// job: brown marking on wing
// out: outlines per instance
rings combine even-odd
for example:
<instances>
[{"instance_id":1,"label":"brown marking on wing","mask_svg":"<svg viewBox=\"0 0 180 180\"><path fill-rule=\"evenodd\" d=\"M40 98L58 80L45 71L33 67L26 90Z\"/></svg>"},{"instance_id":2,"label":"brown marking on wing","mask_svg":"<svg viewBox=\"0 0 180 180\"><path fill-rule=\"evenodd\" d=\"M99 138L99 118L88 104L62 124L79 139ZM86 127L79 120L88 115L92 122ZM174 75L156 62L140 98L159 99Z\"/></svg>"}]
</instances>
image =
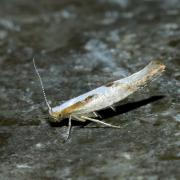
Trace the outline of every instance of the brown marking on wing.
<instances>
[{"instance_id":1,"label":"brown marking on wing","mask_svg":"<svg viewBox=\"0 0 180 180\"><path fill-rule=\"evenodd\" d=\"M93 95L89 95L91 96L86 97L84 101L87 103L91 101L93 97L94 98L96 95L95 94Z\"/></svg>"},{"instance_id":2,"label":"brown marking on wing","mask_svg":"<svg viewBox=\"0 0 180 180\"><path fill-rule=\"evenodd\" d=\"M141 79L136 82L130 84L125 87L126 89L130 91L134 91L138 88L145 85L147 82L155 77L159 74L163 72L165 69L165 65L160 62L156 60L157 61L153 61L148 65L149 67L145 76Z\"/></svg>"},{"instance_id":3,"label":"brown marking on wing","mask_svg":"<svg viewBox=\"0 0 180 180\"><path fill-rule=\"evenodd\" d=\"M164 71L166 66L159 60L155 60L151 62L152 68L153 69L157 69L163 72Z\"/></svg>"},{"instance_id":4,"label":"brown marking on wing","mask_svg":"<svg viewBox=\"0 0 180 180\"><path fill-rule=\"evenodd\" d=\"M111 87L116 83L114 82L110 82L104 85L107 87Z\"/></svg>"},{"instance_id":5,"label":"brown marking on wing","mask_svg":"<svg viewBox=\"0 0 180 180\"><path fill-rule=\"evenodd\" d=\"M165 65L158 61L153 61L148 65L147 69L148 68L146 73L143 78L143 75L139 80L126 84L127 83L123 84L117 83L117 85L121 88L127 90L125 91L133 92L137 90L138 88L142 87L149 81L155 77L159 74L161 74L165 69Z\"/></svg>"},{"instance_id":6,"label":"brown marking on wing","mask_svg":"<svg viewBox=\"0 0 180 180\"><path fill-rule=\"evenodd\" d=\"M129 92L130 91L131 92L135 92L133 91L137 90L138 86L136 83L134 84L132 84L128 85L130 84L125 85L125 90Z\"/></svg>"},{"instance_id":7,"label":"brown marking on wing","mask_svg":"<svg viewBox=\"0 0 180 180\"><path fill-rule=\"evenodd\" d=\"M61 119L68 118L72 113L73 112L77 109L81 108L84 104L83 105L83 101L80 101L72 105L67 108L64 109L64 110L56 112L51 112L50 115L54 120L55 121L57 121L58 123L59 119Z\"/></svg>"},{"instance_id":8,"label":"brown marking on wing","mask_svg":"<svg viewBox=\"0 0 180 180\"><path fill-rule=\"evenodd\" d=\"M64 109L61 113L63 116L66 116L70 114L76 110L79 109L84 106L84 105L83 101L80 101Z\"/></svg>"},{"instance_id":9,"label":"brown marking on wing","mask_svg":"<svg viewBox=\"0 0 180 180\"><path fill-rule=\"evenodd\" d=\"M165 65L163 64L158 60L155 60L151 62L148 66L149 66L149 71L148 69L149 72L148 73L150 77L156 75L158 72L159 74L162 73L165 69Z\"/></svg>"},{"instance_id":10,"label":"brown marking on wing","mask_svg":"<svg viewBox=\"0 0 180 180\"><path fill-rule=\"evenodd\" d=\"M158 61L159 60L154 60L156 61L152 61L149 65L148 64L149 68L147 71L147 75L146 73L145 77L143 77L141 81L140 79L137 83L139 85L144 84L149 80L154 79L152 78L157 76L157 75L162 73L165 69L165 65Z\"/></svg>"},{"instance_id":11,"label":"brown marking on wing","mask_svg":"<svg viewBox=\"0 0 180 180\"><path fill-rule=\"evenodd\" d=\"M85 99L74 104L65 109L61 112L62 116L66 116L73 113L74 111L80 109L81 108L92 100L96 95L94 94L95 95L91 95L85 98Z\"/></svg>"},{"instance_id":12,"label":"brown marking on wing","mask_svg":"<svg viewBox=\"0 0 180 180\"><path fill-rule=\"evenodd\" d=\"M117 84L114 80L114 82L110 82L104 85L106 87L112 87L118 85L118 82Z\"/></svg>"}]
</instances>

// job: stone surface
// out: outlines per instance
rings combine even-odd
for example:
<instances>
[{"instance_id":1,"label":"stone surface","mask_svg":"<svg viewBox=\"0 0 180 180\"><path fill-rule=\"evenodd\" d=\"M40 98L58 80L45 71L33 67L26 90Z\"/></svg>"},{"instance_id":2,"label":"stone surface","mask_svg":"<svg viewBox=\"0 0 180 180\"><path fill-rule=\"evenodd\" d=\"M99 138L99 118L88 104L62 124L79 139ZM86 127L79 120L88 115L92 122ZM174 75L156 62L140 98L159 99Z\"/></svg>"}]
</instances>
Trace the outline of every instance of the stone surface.
<instances>
[{"instance_id":1,"label":"stone surface","mask_svg":"<svg viewBox=\"0 0 180 180\"><path fill-rule=\"evenodd\" d=\"M25 0L1 0L0 5L0 163L0 179L4 180L9 179L27 180L34 179L122 179L137 180L146 179L150 180L163 179L179 179L180 155L180 133L179 129L180 117L179 113L180 89L180 0L146 0L142 1L124 0L52 0L29 1ZM48 113L43 99L41 89L33 68L32 59L34 55L44 82L48 98L53 106L96 87L104 83L127 76L143 67L152 59L160 58L162 62L166 64L167 69L163 76L146 87L126 99L119 104L115 113L108 109L100 112L106 122L122 126L122 129L102 128L93 123L82 124L74 122L71 137L67 142L63 142L66 134L67 124L48 124Z\"/></svg>"}]
</instances>

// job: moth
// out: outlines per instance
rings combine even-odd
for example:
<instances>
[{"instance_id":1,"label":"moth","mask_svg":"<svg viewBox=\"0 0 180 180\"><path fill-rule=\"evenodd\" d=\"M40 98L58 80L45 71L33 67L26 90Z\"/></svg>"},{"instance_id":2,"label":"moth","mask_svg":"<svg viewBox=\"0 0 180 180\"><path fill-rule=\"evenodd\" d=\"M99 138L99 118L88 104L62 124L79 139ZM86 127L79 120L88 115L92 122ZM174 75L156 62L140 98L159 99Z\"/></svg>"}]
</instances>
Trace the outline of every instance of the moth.
<instances>
[{"instance_id":1,"label":"moth","mask_svg":"<svg viewBox=\"0 0 180 180\"><path fill-rule=\"evenodd\" d=\"M108 83L95 89L76 97L69 100L61 104L54 107L51 107L47 99L43 83L40 75L35 63L35 61L33 58L33 62L35 70L40 82L44 98L49 111L49 115L52 117L53 121L58 122L62 121L64 119L68 118L69 122L68 123L67 136L67 140L70 134L71 126L71 121L74 120L83 122L90 121L114 128L120 128L120 126L116 126L102 121L97 119L98 115L96 112L109 107L115 110L114 104L122 100L142 87L143 87L150 81L151 81L160 75L165 69L165 65L160 62L161 61L156 60L152 61L146 66L141 70L125 78Z\"/></svg>"}]
</instances>

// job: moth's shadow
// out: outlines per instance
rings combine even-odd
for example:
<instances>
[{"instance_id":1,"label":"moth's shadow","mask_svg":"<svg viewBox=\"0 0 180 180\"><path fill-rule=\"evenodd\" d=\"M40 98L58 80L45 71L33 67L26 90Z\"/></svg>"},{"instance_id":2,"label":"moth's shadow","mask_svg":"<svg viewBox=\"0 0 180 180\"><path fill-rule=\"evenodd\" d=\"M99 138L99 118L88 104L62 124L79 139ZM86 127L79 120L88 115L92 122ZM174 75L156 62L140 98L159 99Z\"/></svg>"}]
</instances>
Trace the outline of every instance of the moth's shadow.
<instances>
[{"instance_id":1,"label":"moth's shadow","mask_svg":"<svg viewBox=\"0 0 180 180\"><path fill-rule=\"evenodd\" d=\"M100 116L101 114L102 119L111 118L109 117L117 116L117 115L125 113L146 105L159 100L164 98L166 96L162 96L162 95L160 96L152 96L146 99L141 100L133 102L129 102L125 104L119 105L115 107L115 111L114 111L111 109L110 108L99 111Z\"/></svg>"},{"instance_id":2,"label":"moth's shadow","mask_svg":"<svg viewBox=\"0 0 180 180\"><path fill-rule=\"evenodd\" d=\"M115 107L115 111L114 111L110 108L104 109L97 112L101 117L100 119L104 119L116 116L120 114L122 114L131 111L140 107L159 100L164 98L166 96L161 95L159 96L152 96L146 99L141 100L133 102L130 102L122 105L118 105ZM58 122L49 122L49 124L53 127L59 127L63 126L68 125L68 120L66 119L62 120L64 121ZM85 126L91 122L88 121L86 122L72 121L72 126Z\"/></svg>"}]
</instances>

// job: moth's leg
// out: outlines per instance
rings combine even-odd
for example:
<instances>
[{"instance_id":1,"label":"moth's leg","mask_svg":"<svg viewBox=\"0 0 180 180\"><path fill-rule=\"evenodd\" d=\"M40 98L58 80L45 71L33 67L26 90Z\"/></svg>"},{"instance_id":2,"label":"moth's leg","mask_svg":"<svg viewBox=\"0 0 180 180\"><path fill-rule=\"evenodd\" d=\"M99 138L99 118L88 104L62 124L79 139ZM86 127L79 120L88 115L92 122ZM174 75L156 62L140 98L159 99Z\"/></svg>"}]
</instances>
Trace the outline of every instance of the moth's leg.
<instances>
[{"instance_id":1,"label":"moth's leg","mask_svg":"<svg viewBox=\"0 0 180 180\"><path fill-rule=\"evenodd\" d=\"M92 113L96 116L94 117L99 117L99 115L95 112Z\"/></svg>"},{"instance_id":2,"label":"moth's leg","mask_svg":"<svg viewBox=\"0 0 180 180\"><path fill-rule=\"evenodd\" d=\"M114 111L116 111L116 108L114 106L110 106L110 108Z\"/></svg>"},{"instance_id":3,"label":"moth's leg","mask_svg":"<svg viewBox=\"0 0 180 180\"><path fill-rule=\"evenodd\" d=\"M85 122L86 120L81 118L77 116L73 116L75 115L71 116L75 119L74 120L82 122Z\"/></svg>"},{"instance_id":4,"label":"moth's leg","mask_svg":"<svg viewBox=\"0 0 180 180\"><path fill-rule=\"evenodd\" d=\"M66 140L68 140L69 136L70 136L71 128L71 115L69 116L68 127Z\"/></svg>"},{"instance_id":5,"label":"moth's leg","mask_svg":"<svg viewBox=\"0 0 180 180\"><path fill-rule=\"evenodd\" d=\"M102 117L99 113L94 112L92 113L96 116L95 117L103 118Z\"/></svg>"},{"instance_id":6,"label":"moth's leg","mask_svg":"<svg viewBox=\"0 0 180 180\"><path fill-rule=\"evenodd\" d=\"M87 120L101 124L105 125L105 126L117 128L122 128L120 126L110 125L112 124L106 123L104 122L99 120L88 117L84 116L81 116L81 118Z\"/></svg>"}]
</instances>

